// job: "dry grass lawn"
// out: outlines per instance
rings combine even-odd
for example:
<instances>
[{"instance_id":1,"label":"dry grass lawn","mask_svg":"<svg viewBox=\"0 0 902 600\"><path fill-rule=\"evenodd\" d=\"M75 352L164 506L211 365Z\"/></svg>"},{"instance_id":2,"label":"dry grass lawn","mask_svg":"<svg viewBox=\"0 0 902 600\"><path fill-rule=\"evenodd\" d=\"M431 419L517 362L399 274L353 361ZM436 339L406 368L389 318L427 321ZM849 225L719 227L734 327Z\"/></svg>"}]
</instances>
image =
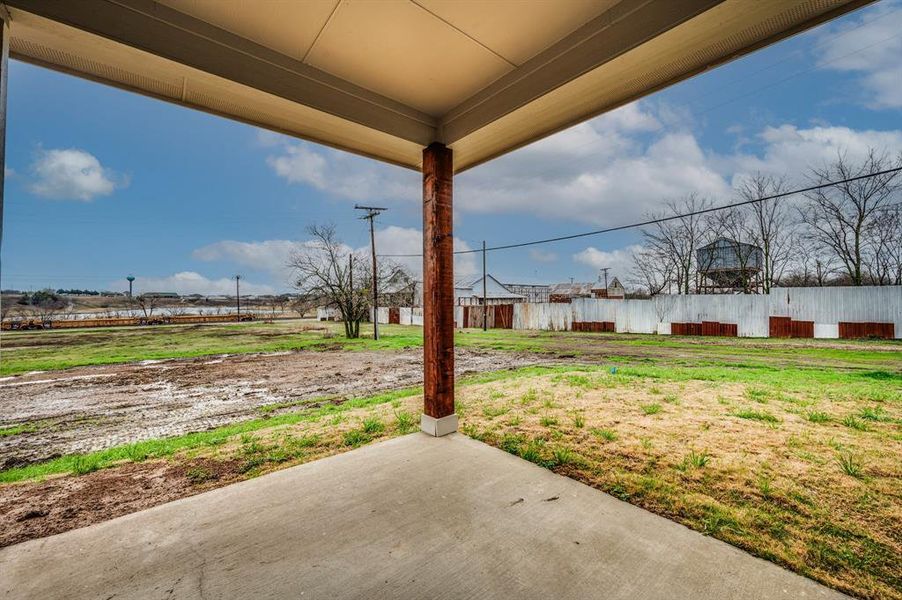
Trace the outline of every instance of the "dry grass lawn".
<instances>
[{"instance_id":1,"label":"dry grass lawn","mask_svg":"<svg viewBox=\"0 0 902 600\"><path fill-rule=\"evenodd\" d=\"M624 368L625 374L595 367L556 368L552 373L465 386L457 393L463 433L725 541L853 595L866 598L902 598L902 393L896 385L876 383L859 386L805 385L693 379L680 371L658 370L651 375ZM415 395L310 421L261 431L194 453L193 457L237 462L240 471L263 472L284 461L310 460L375 440L416 430L422 397Z\"/></svg>"}]
</instances>

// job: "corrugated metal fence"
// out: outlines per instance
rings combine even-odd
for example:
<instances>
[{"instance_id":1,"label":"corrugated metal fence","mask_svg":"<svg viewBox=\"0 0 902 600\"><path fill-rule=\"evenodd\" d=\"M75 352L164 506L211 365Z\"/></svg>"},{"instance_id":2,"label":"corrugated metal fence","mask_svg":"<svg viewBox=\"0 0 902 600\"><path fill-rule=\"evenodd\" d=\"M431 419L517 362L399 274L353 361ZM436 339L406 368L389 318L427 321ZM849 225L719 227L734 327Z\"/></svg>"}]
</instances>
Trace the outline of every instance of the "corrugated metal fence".
<instances>
[{"instance_id":1,"label":"corrugated metal fence","mask_svg":"<svg viewBox=\"0 0 902 600\"><path fill-rule=\"evenodd\" d=\"M574 299L571 303L524 303L489 307L489 326L520 329L564 331L607 331L613 322L615 332L669 334L678 332L703 335L737 335L741 337L766 337L770 336L835 338L876 336L902 338L902 286L873 287L775 288L770 295L666 295L647 300ZM456 327L479 327L482 323L482 306L457 307L455 311ZM400 324L422 325L422 309L401 307L398 316ZM388 308L379 308L379 322L389 323L390 315Z\"/></svg>"},{"instance_id":2,"label":"corrugated metal fence","mask_svg":"<svg viewBox=\"0 0 902 600\"><path fill-rule=\"evenodd\" d=\"M770 295L700 295L660 296L647 300L574 299L571 304L514 304L514 329L571 330L573 322L613 322L618 333L671 333L671 324L698 324L700 329L702 323L720 324L718 331L730 331L728 324L736 325L736 335L743 337L769 337L771 317L788 317L793 321L811 322L814 337L839 337L839 323L862 323L883 324L882 328L872 327L866 331L889 331L885 324L893 324L894 337L902 338L902 286L879 287L775 288ZM807 331L807 326L792 326L789 331Z\"/></svg>"}]
</instances>

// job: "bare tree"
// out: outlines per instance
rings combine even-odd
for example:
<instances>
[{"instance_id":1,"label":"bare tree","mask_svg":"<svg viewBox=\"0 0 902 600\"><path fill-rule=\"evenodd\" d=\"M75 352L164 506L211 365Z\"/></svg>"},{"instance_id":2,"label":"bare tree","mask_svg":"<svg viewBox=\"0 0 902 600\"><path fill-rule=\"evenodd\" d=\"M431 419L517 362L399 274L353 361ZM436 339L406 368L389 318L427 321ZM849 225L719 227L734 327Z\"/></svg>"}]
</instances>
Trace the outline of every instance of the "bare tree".
<instances>
[{"instance_id":1,"label":"bare tree","mask_svg":"<svg viewBox=\"0 0 902 600\"><path fill-rule=\"evenodd\" d=\"M652 248L643 248L633 254L633 266L630 272L631 282L638 286L650 296L655 296L661 293L674 278L674 262L668 257L663 255Z\"/></svg>"},{"instance_id":2,"label":"bare tree","mask_svg":"<svg viewBox=\"0 0 902 600\"><path fill-rule=\"evenodd\" d=\"M673 272L679 294L689 294L693 288L692 281L696 266L696 249L712 238L710 220L703 215L692 215L688 214L711 207L711 201L691 193L679 201L669 201L664 211L650 218L656 218L680 215L685 215L675 219L656 224L653 228L641 231L645 238L645 246L652 254L672 264Z\"/></svg>"},{"instance_id":3,"label":"bare tree","mask_svg":"<svg viewBox=\"0 0 902 600\"><path fill-rule=\"evenodd\" d=\"M291 254L288 265L294 272L295 280L293 284L303 296L311 300L316 299L318 305L338 309L344 324L346 338L357 338L360 334L360 322L367 317L371 304L372 272L370 266L371 262L367 256L356 254L338 239L334 225L314 225L307 229L312 240L298 248ZM383 282L399 268L383 260L380 264L376 279Z\"/></svg>"},{"instance_id":4,"label":"bare tree","mask_svg":"<svg viewBox=\"0 0 902 600\"><path fill-rule=\"evenodd\" d=\"M153 294L141 294L133 298L133 301L143 313L145 318L150 318L157 307L159 303L159 298Z\"/></svg>"},{"instance_id":5,"label":"bare tree","mask_svg":"<svg viewBox=\"0 0 902 600\"><path fill-rule=\"evenodd\" d=\"M769 293L771 289L782 277L791 261L794 251L798 249L795 243L796 233L790 208L785 199L768 199L748 205L746 211L748 215L747 232L750 242L761 249L763 259L762 272L763 293ZM741 183L737 191L742 200L750 200L770 197L787 191L788 187L785 180L761 173L757 173Z\"/></svg>"},{"instance_id":6,"label":"bare tree","mask_svg":"<svg viewBox=\"0 0 902 600\"><path fill-rule=\"evenodd\" d=\"M833 255L820 253L818 245L804 236L795 243L797 258L793 261L794 267L792 271L781 277L779 284L790 287L823 287L829 284L837 272L837 262Z\"/></svg>"},{"instance_id":7,"label":"bare tree","mask_svg":"<svg viewBox=\"0 0 902 600\"><path fill-rule=\"evenodd\" d=\"M0 297L0 323L8 318L12 319L13 315L13 311L15 307L15 303L11 301L10 297L4 298Z\"/></svg>"},{"instance_id":8,"label":"bare tree","mask_svg":"<svg viewBox=\"0 0 902 600\"><path fill-rule=\"evenodd\" d=\"M166 311L167 316L173 317L178 316L183 316L189 313L186 307L179 305L175 305L167 308Z\"/></svg>"},{"instance_id":9,"label":"bare tree","mask_svg":"<svg viewBox=\"0 0 902 600\"><path fill-rule=\"evenodd\" d=\"M877 214L869 230L869 243L867 247L867 262L872 282L878 285L902 285L902 204L895 204L885 207Z\"/></svg>"},{"instance_id":10,"label":"bare tree","mask_svg":"<svg viewBox=\"0 0 902 600\"><path fill-rule=\"evenodd\" d=\"M867 282L875 265L869 263L874 257L878 221L899 191L902 181L899 172L895 171L812 191L806 194L808 202L800 211L801 220L808 226L807 237L816 244L818 252L829 253L837 258L852 285L860 286ZM819 169L812 169L811 179L816 184L847 179L896 167L902 167L902 153L893 159L870 148L866 157L858 163L854 163L841 153L835 161Z\"/></svg>"},{"instance_id":11,"label":"bare tree","mask_svg":"<svg viewBox=\"0 0 902 600\"><path fill-rule=\"evenodd\" d=\"M39 320L43 325L47 325L52 321L53 317L65 309L67 303L65 299L50 290L42 290L32 294L28 300L28 311L31 316Z\"/></svg>"}]
</instances>

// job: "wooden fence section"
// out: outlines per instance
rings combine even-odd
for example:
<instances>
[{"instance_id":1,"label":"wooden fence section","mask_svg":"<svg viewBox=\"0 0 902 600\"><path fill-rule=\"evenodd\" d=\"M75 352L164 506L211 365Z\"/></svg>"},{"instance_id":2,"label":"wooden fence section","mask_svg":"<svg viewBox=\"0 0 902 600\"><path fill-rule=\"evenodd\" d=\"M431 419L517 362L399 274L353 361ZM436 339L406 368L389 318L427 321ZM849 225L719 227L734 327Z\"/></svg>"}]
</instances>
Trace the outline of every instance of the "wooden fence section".
<instances>
[{"instance_id":1,"label":"wooden fence section","mask_svg":"<svg viewBox=\"0 0 902 600\"><path fill-rule=\"evenodd\" d=\"M894 339L895 335L894 323L860 322L839 322L839 337L844 339L871 338Z\"/></svg>"},{"instance_id":2,"label":"wooden fence section","mask_svg":"<svg viewBox=\"0 0 902 600\"><path fill-rule=\"evenodd\" d=\"M771 316L769 319L769 336L776 338L814 338L814 321L805 321L795 320L790 317Z\"/></svg>"},{"instance_id":3,"label":"wooden fence section","mask_svg":"<svg viewBox=\"0 0 902 600\"><path fill-rule=\"evenodd\" d=\"M235 314L213 315L184 315L137 317L49 320L44 322L33 319L29 319L18 321L3 321L2 330L66 329L104 327L185 324L220 323L257 320L257 315L249 313L239 315Z\"/></svg>"},{"instance_id":4,"label":"wooden fence section","mask_svg":"<svg viewBox=\"0 0 902 600\"><path fill-rule=\"evenodd\" d=\"M722 323L714 321L704 321L700 323L671 323L671 334L676 335L699 336L711 336L734 337L738 336L738 329L737 324L731 323Z\"/></svg>"},{"instance_id":5,"label":"wooden fence section","mask_svg":"<svg viewBox=\"0 0 902 600\"><path fill-rule=\"evenodd\" d=\"M499 329L513 329L513 317L514 313L513 304L500 304L498 305L489 305L487 308L486 319L488 328ZM483 328L483 315L486 307L479 305L462 306L463 320L461 326L465 328Z\"/></svg>"},{"instance_id":6,"label":"wooden fence section","mask_svg":"<svg viewBox=\"0 0 902 600\"><path fill-rule=\"evenodd\" d=\"M615 323L610 321L574 321L572 323L571 330L575 332L616 332Z\"/></svg>"}]
</instances>

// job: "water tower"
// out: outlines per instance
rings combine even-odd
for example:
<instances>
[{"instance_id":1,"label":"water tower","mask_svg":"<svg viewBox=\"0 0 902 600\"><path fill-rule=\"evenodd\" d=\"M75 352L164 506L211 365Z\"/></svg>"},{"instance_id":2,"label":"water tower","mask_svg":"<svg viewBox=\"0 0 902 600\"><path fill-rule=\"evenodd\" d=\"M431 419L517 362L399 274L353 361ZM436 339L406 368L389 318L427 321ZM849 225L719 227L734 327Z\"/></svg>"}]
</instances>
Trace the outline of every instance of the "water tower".
<instances>
[{"instance_id":1,"label":"water tower","mask_svg":"<svg viewBox=\"0 0 902 600\"><path fill-rule=\"evenodd\" d=\"M134 275L130 275L126 278L129 284L129 290L128 295L130 299L133 295L133 283L135 279Z\"/></svg>"},{"instance_id":2,"label":"water tower","mask_svg":"<svg viewBox=\"0 0 902 600\"><path fill-rule=\"evenodd\" d=\"M696 249L696 257L699 276L698 287L699 293L760 293L762 286L763 252L759 246L721 237L709 244Z\"/></svg>"}]
</instances>

